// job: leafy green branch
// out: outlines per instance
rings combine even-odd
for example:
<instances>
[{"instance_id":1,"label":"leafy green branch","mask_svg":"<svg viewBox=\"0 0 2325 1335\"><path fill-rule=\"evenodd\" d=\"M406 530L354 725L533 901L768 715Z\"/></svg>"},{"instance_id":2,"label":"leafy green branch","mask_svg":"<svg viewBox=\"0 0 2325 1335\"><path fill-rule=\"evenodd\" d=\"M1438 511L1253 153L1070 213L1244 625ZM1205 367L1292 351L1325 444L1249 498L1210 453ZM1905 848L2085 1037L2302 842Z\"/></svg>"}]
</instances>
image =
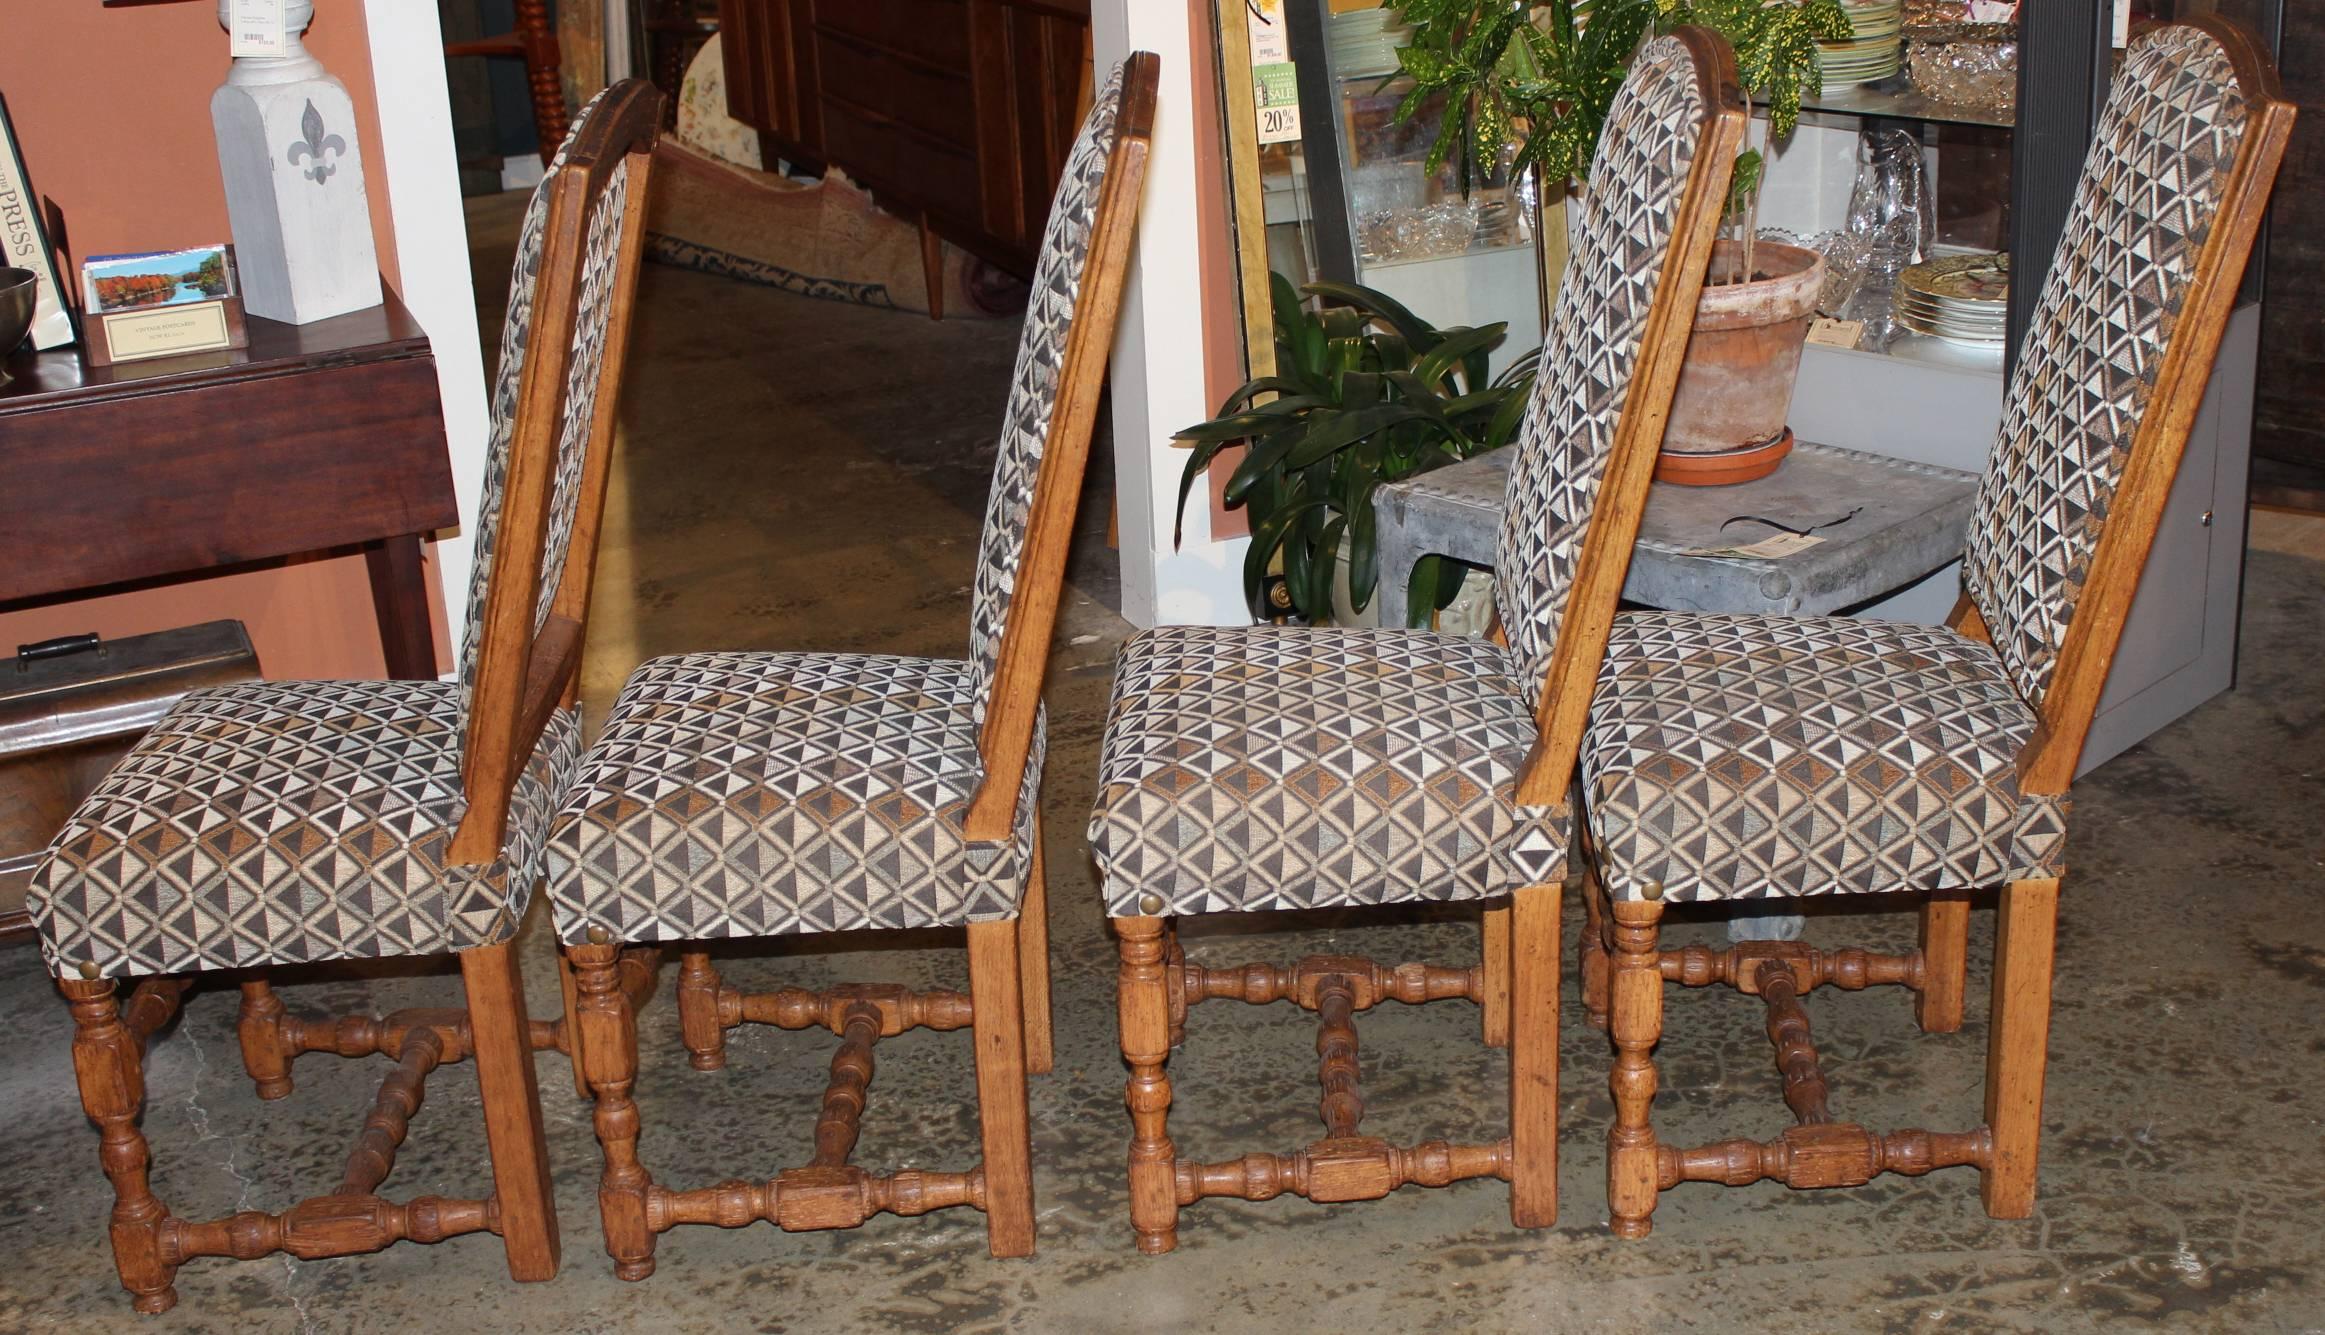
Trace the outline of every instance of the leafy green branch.
<instances>
[{"instance_id":1,"label":"leafy green branch","mask_svg":"<svg viewBox=\"0 0 2325 1335\"><path fill-rule=\"evenodd\" d=\"M1179 513L1219 452L1234 443L1250 445L1224 484L1224 503L1248 510L1252 538L1242 571L1246 599L1255 618L1290 610L1315 623L1331 620L1340 549L1346 539L1349 603L1360 612L1375 594L1379 577L1372 499L1379 486L1469 457L1515 438L1538 360L1525 356L1489 379L1489 354L1504 340L1505 324L1437 329L1385 294L1357 285L1321 282L1296 290L1282 275L1270 275L1278 374L1251 380L1228 396L1213 419L1176 433L1190 447L1178 494ZM1411 578L1416 620L1449 603L1461 584L1461 566L1432 557ZM1267 576L1280 564L1289 610L1267 606ZM1326 303L1319 311L1305 308L1302 292Z\"/></svg>"}]
</instances>

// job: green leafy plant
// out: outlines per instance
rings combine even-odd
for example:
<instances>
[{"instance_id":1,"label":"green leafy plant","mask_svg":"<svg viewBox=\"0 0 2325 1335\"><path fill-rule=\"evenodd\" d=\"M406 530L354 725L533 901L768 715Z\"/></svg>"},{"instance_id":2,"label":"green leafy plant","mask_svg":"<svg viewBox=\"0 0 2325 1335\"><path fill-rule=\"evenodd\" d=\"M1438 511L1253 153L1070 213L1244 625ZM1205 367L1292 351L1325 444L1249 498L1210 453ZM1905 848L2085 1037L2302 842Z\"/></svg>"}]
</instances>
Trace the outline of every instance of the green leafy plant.
<instances>
[{"instance_id":1,"label":"green leafy plant","mask_svg":"<svg viewBox=\"0 0 2325 1335\"><path fill-rule=\"evenodd\" d=\"M1378 487L1508 443L1518 430L1538 359L1530 354L1488 380L1488 357L1504 339L1505 324L1437 329L1383 293L1351 284L1317 282L1297 291L1282 275L1270 275L1277 374L1252 380L1227 397L1215 418L1175 434L1191 447L1179 490L1179 512L1220 449L1244 441L1251 447L1225 483L1225 504L1248 510L1252 536L1242 571L1246 600L1256 619L1283 612L1267 605L1267 577L1279 558L1288 608L1313 623L1331 620L1340 543L1347 538L1349 602L1358 611L1368 605L1379 583L1372 498ZM1463 566L1431 556L1419 563L1408 585L1415 624L1451 601L1460 588ZM1301 292L1323 299L1321 310L1307 310Z\"/></svg>"},{"instance_id":2,"label":"green leafy plant","mask_svg":"<svg viewBox=\"0 0 2325 1335\"><path fill-rule=\"evenodd\" d=\"M1413 30L1399 61L1415 85L1398 107L1398 120L1408 120L1442 96L1443 117L1427 163L1431 170L1454 160L1465 190L1478 167L1498 163L1517 144L1512 173L1537 167L1545 184L1586 177L1608 111L1639 43L1646 34L1697 23L1718 31L1735 50L1739 82L1748 96L1768 106L1768 136L1788 137L1796 123L1804 90L1821 82L1817 42L1850 38L1853 29L1837 0L1596 0L1579 22L1572 0L1406 0L1396 7ZM1761 154L1747 149L1737 164L1729 211L1743 212L1761 177Z\"/></svg>"}]
</instances>

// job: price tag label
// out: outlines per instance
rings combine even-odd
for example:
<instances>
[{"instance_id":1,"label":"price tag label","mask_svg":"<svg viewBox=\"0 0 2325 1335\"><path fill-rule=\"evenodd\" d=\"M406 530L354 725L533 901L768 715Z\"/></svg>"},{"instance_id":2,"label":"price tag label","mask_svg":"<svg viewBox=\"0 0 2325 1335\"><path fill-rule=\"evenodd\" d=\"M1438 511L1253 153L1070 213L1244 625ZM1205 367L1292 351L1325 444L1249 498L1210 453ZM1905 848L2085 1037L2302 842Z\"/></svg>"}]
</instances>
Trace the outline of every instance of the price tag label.
<instances>
[{"instance_id":1,"label":"price tag label","mask_svg":"<svg viewBox=\"0 0 2325 1335\"><path fill-rule=\"evenodd\" d=\"M1806 340L1811 343L1842 348L1856 348L1863 332L1865 322L1861 320L1842 320L1820 317L1812 321Z\"/></svg>"},{"instance_id":2,"label":"price tag label","mask_svg":"<svg viewBox=\"0 0 2325 1335\"><path fill-rule=\"evenodd\" d=\"M1290 55L1283 0L1246 0L1246 15L1257 127L1256 139L1259 145L1296 141L1301 138L1296 70Z\"/></svg>"},{"instance_id":3,"label":"price tag label","mask_svg":"<svg viewBox=\"0 0 2325 1335\"><path fill-rule=\"evenodd\" d=\"M1283 0L1247 0L1246 10L1251 62L1255 69L1269 65L1290 62L1288 31L1285 21Z\"/></svg>"},{"instance_id":4,"label":"price tag label","mask_svg":"<svg viewBox=\"0 0 2325 1335\"><path fill-rule=\"evenodd\" d=\"M1257 142L1262 145L1299 140L1302 135L1295 66L1289 62L1254 68L1255 109L1258 123Z\"/></svg>"},{"instance_id":5,"label":"price tag label","mask_svg":"<svg viewBox=\"0 0 2325 1335\"><path fill-rule=\"evenodd\" d=\"M233 0L230 11L230 55L235 58L279 58L289 55L285 0Z\"/></svg>"}]
</instances>

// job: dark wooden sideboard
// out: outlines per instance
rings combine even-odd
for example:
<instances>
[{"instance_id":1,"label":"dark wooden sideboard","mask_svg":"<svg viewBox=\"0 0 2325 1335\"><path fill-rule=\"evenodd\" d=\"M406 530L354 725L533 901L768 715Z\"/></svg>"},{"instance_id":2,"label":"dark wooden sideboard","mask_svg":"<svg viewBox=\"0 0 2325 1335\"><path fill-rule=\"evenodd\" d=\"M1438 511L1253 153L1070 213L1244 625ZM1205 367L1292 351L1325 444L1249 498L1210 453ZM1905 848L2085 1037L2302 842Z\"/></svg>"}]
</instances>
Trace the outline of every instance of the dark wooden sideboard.
<instances>
[{"instance_id":1,"label":"dark wooden sideboard","mask_svg":"<svg viewBox=\"0 0 2325 1335\"><path fill-rule=\"evenodd\" d=\"M932 262L936 235L1021 277L1030 277L1053 190L1078 124L1088 67L1089 0L719 0L730 113L759 131L771 154L812 169L836 165L869 189L882 206L921 223Z\"/></svg>"},{"instance_id":2,"label":"dark wooden sideboard","mask_svg":"<svg viewBox=\"0 0 2325 1335\"><path fill-rule=\"evenodd\" d=\"M389 675L432 679L436 663L421 557L424 536L459 524L433 356L424 332L390 292L384 305L299 327L251 316L249 349L90 368L73 348L9 358L0 406L0 608L94 593L105 587L197 576L309 553L361 549L366 555Z\"/></svg>"}]
</instances>

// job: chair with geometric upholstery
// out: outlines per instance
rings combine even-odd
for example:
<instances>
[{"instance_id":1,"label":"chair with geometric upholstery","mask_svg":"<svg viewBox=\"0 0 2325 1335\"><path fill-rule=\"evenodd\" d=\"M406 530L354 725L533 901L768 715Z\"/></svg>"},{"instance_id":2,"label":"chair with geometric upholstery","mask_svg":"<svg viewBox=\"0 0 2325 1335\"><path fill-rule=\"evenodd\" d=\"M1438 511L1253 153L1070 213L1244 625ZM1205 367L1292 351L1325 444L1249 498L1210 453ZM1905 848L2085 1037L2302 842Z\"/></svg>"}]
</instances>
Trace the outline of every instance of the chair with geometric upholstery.
<instances>
[{"instance_id":1,"label":"chair with geometric upholstery","mask_svg":"<svg viewBox=\"0 0 2325 1335\"><path fill-rule=\"evenodd\" d=\"M2075 201L2010 384L2006 417L1978 493L1958 608L1945 628L1868 620L1630 612L1615 621L1581 756L1591 870L1581 968L1586 1006L1616 1047L1607 1188L1614 1231L1643 1237L1660 1193L1686 1180L1833 1187L1967 1163L1981 1169L1984 1207L1995 1218L2026 1218L2034 1202L2057 899L2071 780L2282 155L2293 114L2263 53L2240 29L2203 19L2160 28L2132 42L2086 160ZM1964 1133L1878 1132L1834 1121L1801 995L1819 986L1901 985L1916 992L1920 1028L1949 1033L1963 1024L1969 894L2001 886L1983 1123ZM1792 1125L1776 1138L1681 1148L1658 1143L1650 1118L1665 983L1730 986L1763 1000ZM1922 895L1919 949L1899 956L1778 941L1659 950L1657 929L1665 905L1723 899L1907 893Z\"/></svg>"},{"instance_id":2,"label":"chair with geometric upholstery","mask_svg":"<svg viewBox=\"0 0 2325 1335\"><path fill-rule=\"evenodd\" d=\"M1040 695L1072 525L1138 211L1156 94L1157 57L1133 53L1094 101L1057 188L1027 311L973 578L968 661L802 652L696 653L647 661L624 684L550 837L548 891L578 991L579 1053L605 1158L599 1196L607 1250L626 1281L652 1274L657 1234L681 1224L775 1223L787 1231L852 1227L883 1211L909 1215L961 1204L984 1210L994 1256L1030 1255L1035 1239L1025 1077L1051 1066L1046 906L1037 811L1043 743ZM635 1009L615 973L622 946L682 942L678 1000L683 1041L699 1071L725 1065L724 1030L749 1022L839 1034L810 1163L766 1179L685 1190L654 1182L640 1159ZM877 1174L851 1164L877 1040L915 1028L973 1029L982 1162L970 1171ZM930 927L966 930L969 992L869 985L750 994L723 985L703 943L715 939Z\"/></svg>"},{"instance_id":3,"label":"chair with geometric upholstery","mask_svg":"<svg viewBox=\"0 0 2325 1335\"><path fill-rule=\"evenodd\" d=\"M188 693L113 770L59 832L34 878L30 904L46 961L72 1007L76 1074L116 1194L110 1230L120 1277L141 1313L170 1308L176 1268L194 1257L338 1256L487 1230L501 1234L513 1278L545 1281L557 1272L558 1240L530 1049L563 1042L562 1025L527 1021L511 939L528 902L548 825L580 758L580 727L568 699L576 669L660 108L659 93L637 80L610 89L579 122L525 215L492 411L492 434L458 681L262 681ZM206 1223L175 1218L151 1191L141 1117L144 1048L201 974L240 974L242 1059L264 1100L288 1096L294 1059L311 1051L394 1060L335 1191L276 1214L250 1210ZM494 1179L488 1197L394 1202L379 1195L431 1070L474 1059ZM370 1016L312 1017L289 1014L267 978L273 965L457 955L468 1005ZM115 998L121 979L139 980L126 1003Z\"/></svg>"},{"instance_id":4,"label":"chair with geometric upholstery","mask_svg":"<svg viewBox=\"0 0 2325 1335\"><path fill-rule=\"evenodd\" d=\"M1730 50L1708 29L1686 28L1646 44L1606 119L1575 243L1518 443L1494 595L1507 645L1420 630L1166 626L1131 637L1118 658L1090 836L1121 953L1118 999L1133 1135L1129 1157L1132 1223L1142 1252L1173 1249L1179 1208L1209 1195L1264 1200L1288 1192L1322 1203L1379 1198L1400 1187L1496 1176L1509 1182L1511 1219L1522 1228L1555 1222L1558 929L1568 852L1570 780L1590 686L1625 571L1745 117ZM1165 1065L1197 1001L1291 1002L1318 1015L1324 1138L1289 1154L1257 1153L1210 1163L1181 1158L1166 1129L1172 1093ZM1486 1042L1511 1049L1510 1134L1484 1143L1399 1145L1363 1134L1354 1015L1378 1003L1457 998L1480 1004ZM1215 969L1188 960L1175 939L1174 917L1383 904L1485 900L1484 962L1476 967L1395 966L1343 955Z\"/></svg>"}]
</instances>

